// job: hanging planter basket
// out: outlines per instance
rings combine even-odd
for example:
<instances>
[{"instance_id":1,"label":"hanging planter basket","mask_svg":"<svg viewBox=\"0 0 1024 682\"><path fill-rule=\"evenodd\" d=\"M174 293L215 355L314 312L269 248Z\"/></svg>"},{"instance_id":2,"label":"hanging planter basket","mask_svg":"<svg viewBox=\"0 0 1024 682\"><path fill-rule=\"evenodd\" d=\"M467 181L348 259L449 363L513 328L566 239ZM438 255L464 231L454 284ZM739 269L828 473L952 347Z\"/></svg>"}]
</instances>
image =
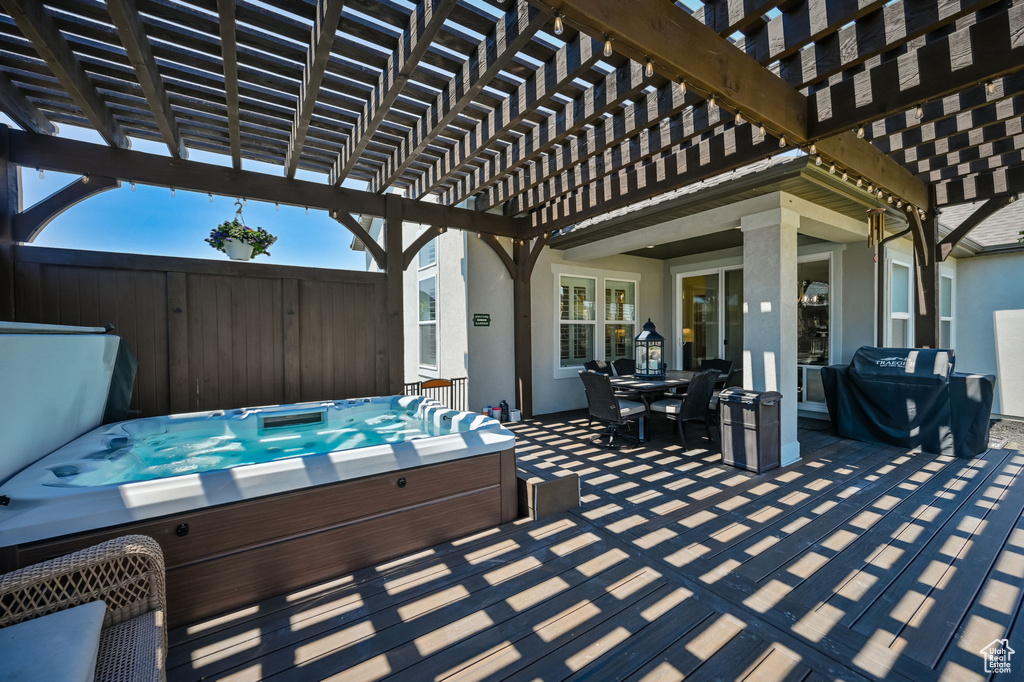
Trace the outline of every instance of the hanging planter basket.
<instances>
[{"instance_id":1,"label":"hanging planter basket","mask_svg":"<svg viewBox=\"0 0 1024 682\"><path fill-rule=\"evenodd\" d=\"M240 261L248 261L259 255L270 255L268 248L277 241L277 237L271 234L262 227L250 228L244 223L242 202L236 202L237 211L233 220L222 223L212 230L209 237L205 240L212 247L227 254L230 259Z\"/></svg>"}]
</instances>

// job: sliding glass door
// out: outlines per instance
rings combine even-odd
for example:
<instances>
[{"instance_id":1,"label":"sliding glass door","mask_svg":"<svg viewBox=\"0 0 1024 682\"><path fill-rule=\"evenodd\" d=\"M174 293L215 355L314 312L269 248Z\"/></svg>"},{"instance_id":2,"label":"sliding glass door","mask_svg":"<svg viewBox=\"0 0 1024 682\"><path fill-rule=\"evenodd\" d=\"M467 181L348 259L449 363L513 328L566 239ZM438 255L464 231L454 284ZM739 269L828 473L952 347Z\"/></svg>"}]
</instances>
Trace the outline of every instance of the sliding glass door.
<instances>
[{"instance_id":1,"label":"sliding glass door","mask_svg":"<svg viewBox=\"0 0 1024 682\"><path fill-rule=\"evenodd\" d=\"M719 308L720 274L717 270L712 273L683 277L681 288L682 347L682 369L697 369L703 360L720 357L721 344Z\"/></svg>"}]
</instances>

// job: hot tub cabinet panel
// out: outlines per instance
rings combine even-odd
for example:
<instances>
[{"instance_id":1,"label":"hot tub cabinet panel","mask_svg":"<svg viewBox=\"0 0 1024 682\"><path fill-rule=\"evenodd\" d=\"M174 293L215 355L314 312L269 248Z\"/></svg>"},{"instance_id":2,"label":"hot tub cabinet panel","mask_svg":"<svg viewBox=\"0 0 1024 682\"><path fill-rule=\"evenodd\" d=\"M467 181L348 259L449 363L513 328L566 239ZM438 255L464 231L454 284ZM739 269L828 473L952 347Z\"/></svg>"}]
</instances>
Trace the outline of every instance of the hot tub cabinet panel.
<instances>
[{"instance_id":1,"label":"hot tub cabinet panel","mask_svg":"<svg viewBox=\"0 0 1024 682\"><path fill-rule=\"evenodd\" d=\"M454 539L516 518L516 473L514 448L499 452L318 486L29 543L0 548L0 573L33 564L131 532L153 536L163 548L167 567L168 619L173 628Z\"/></svg>"}]
</instances>

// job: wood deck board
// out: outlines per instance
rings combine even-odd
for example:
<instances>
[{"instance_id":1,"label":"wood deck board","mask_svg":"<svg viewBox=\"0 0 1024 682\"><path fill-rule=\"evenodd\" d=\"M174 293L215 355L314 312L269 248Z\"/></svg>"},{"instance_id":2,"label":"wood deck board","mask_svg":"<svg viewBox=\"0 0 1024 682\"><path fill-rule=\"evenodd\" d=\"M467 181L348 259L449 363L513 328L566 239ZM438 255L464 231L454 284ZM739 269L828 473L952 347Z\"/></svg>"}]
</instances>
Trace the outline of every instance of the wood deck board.
<instances>
[{"instance_id":1,"label":"wood deck board","mask_svg":"<svg viewBox=\"0 0 1024 682\"><path fill-rule=\"evenodd\" d=\"M561 469L580 474L582 507L536 523L520 520L382 567L371 567L316 587L172 633L168 679L399 679L747 679L751 680L904 679L987 679L978 650L993 639L1008 636L1012 645L1024 646L1024 454L996 449L975 460L958 460L840 439L824 431L801 431L802 462L758 476L720 465L711 442L695 439L692 451L683 453L667 430L653 429L653 441L638 448L607 452L586 441L598 429L572 413L517 424L519 468L538 471Z\"/></svg>"}]
</instances>

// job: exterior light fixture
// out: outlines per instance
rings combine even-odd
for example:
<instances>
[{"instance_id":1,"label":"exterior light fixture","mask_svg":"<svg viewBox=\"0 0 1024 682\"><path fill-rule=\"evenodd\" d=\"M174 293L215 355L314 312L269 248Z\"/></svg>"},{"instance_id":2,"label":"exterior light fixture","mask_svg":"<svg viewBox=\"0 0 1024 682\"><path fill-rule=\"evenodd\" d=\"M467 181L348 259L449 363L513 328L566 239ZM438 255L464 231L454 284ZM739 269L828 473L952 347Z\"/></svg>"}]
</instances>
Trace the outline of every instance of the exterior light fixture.
<instances>
[{"instance_id":1,"label":"exterior light fixture","mask_svg":"<svg viewBox=\"0 0 1024 682\"><path fill-rule=\"evenodd\" d=\"M744 117L742 116L741 112L737 111L734 118L736 125L742 125L745 121Z\"/></svg>"},{"instance_id":2,"label":"exterior light fixture","mask_svg":"<svg viewBox=\"0 0 1024 682\"><path fill-rule=\"evenodd\" d=\"M174 187L170 188L170 193L172 198L176 196L176 191Z\"/></svg>"},{"instance_id":3,"label":"exterior light fixture","mask_svg":"<svg viewBox=\"0 0 1024 682\"><path fill-rule=\"evenodd\" d=\"M634 350L636 367L634 375L638 378L652 380L664 379L665 375L664 350L664 337L657 332L654 324L650 318L643 326L643 331L634 338Z\"/></svg>"},{"instance_id":4,"label":"exterior light fixture","mask_svg":"<svg viewBox=\"0 0 1024 682\"><path fill-rule=\"evenodd\" d=\"M923 108L920 106L918 106L915 112L916 116L919 120L923 118Z\"/></svg>"},{"instance_id":5,"label":"exterior light fixture","mask_svg":"<svg viewBox=\"0 0 1024 682\"><path fill-rule=\"evenodd\" d=\"M208 193L209 203L214 203L214 199L212 193Z\"/></svg>"},{"instance_id":6,"label":"exterior light fixture","mask_svg":"<svg viewBox=\"0 0 1024 682\"><path fill-rule=\"evenodd\" d=\"M554 33L561 36L564 31L564 22L561 14L556 14L554 22Z\"/></svg>"},{"instance_id":7,"label":"exterior light fixture","mask_svg":"<svg viewBox=\"0 0 1024 682\"><path fill-rule=\"evenodd\" d=\"M843 181L847 181L849 177L848 174L848 172L844 170L843 174L842 175L842 179Z\"/></svg>"},{"instance_id":8,"label":"exterior light fixture","mask_svg":"<svg viewBox=\"0 0 1024 682\"><path fill-rule=\"evenodd\" d=\"M822 156L818 155L815 160L815 162L817 166L821 166L823 163Z\"/></svg>"},{"instance_id":9,"label":"exterior light fixture","mask_svg":"<svg viewBox=\"0 0 1024 682\"><path fill-rule=\"evenodd\" d=\"M36 170L38 170L38 176L40 180L46 179L45 178L45 174L42 168Z\"/></svg>"},{"instance_id":10,"label":"exterior light fixture","mask_svg":"<svg viewBox=\"0 0 1024 682\"><path fill-rule=\"evenodd\" d=\"M831 174L835 174L837 169L836 170L836 165L833 161L829 167L829 171Z\"/></svg>"},{"instance_id":11,"label":"exterior light fixture","mask_svg":"<svg viewBox=\"0 0 1024 682\"><path fill-rule=\"evenodd\" d=\"M766 129L764 125L763 124L759 124L759 132L763 137L766 133Z\"/></svg>"},{"instance_id":12,"label":"exterior light fixture","mask_svg":"<svg viewBox=\"0 0 1024 682\"><path fill-rule=\"evenodd\" d=\"M133 181L130 182L131 191L134 192L136 191L136 183Z\"/></svg>"},{"instance_id":13,"label":"exterior light fixture","mask_svg":"<svg viewBox=\"0 0 1024 682\"><path fill-rule=\"evenodd\" d=\"M648 57L645 67L645 77L649 78L653 77L654 73L654 64L652 59Z\"/></svg>"},{"instance_id":14,"label":"exterior light fixture","mask_svg":"<svg viewBox=\"0 0 1024 682\"><path fill-rule=\"evenodd\" d=\"M809 154L814 156L817 152L817 150L816 145L812 143L810 146L809 150Z\"/></svg>"},{"instance_id":15,"label":"exterior light fixture","mask_svg":"<svg viewBox=\"0 0 1024 682\"><path fill-rule=\"evenodd\" d=\"M856 133L857 137L862 139L865 135L865 130L863 126L861 126L857 128Z\"/></svg>"},{"instance_id":16,"label":"exterior light fixture","mask_svg":"<svg viewBox=\"0 0 1024 682\"><path fill-rule=\"evenodd\" d=\"M709 108L713 108L717 107L717 99L715 95L711 94L708 100Z\"/></svg>"},{"instance_id":17,"label":"exterior light fixture","mask_svg":"<svg viewBox=\"0 0 1024 682\"><path fill-rule=\"evenodd\" d=\"M680 78L679 82L679 86L680 94L684 96L687 92L687 87L686 83L684 79Z\"/></svg>"},{"instance_id":18,"label":"exterior light fixture","mask_svg":"<svg viewBox=\"0 0 1024 682\"><path fill-rule=\"evenodd\" d=\"M781 135L779 141L779 147L781 148L786 146L786 140L785 135Z\"/></svg>"},{"instance_id":19,"label":"exterior light fixture","mask_svg":"<svg viewBox=\"0 0 1024 682\"><path fill-rule=\"evenodd\" d=\"M613 54L612 40L609 36L605 35L605 38L603 52L603 56L607 58L612 56Z\"/></svg>"},{"instance_id":20,"label":"exterior light fixture","mask_svg":"<svg viewBox=\"0 0 1024 682\"><path fill-rule=\"evenodd\" d=\"M996 93L996 86L994 81L989 81L986 86L987 93L991 95Z\"/></svg>"}]
</instances>

